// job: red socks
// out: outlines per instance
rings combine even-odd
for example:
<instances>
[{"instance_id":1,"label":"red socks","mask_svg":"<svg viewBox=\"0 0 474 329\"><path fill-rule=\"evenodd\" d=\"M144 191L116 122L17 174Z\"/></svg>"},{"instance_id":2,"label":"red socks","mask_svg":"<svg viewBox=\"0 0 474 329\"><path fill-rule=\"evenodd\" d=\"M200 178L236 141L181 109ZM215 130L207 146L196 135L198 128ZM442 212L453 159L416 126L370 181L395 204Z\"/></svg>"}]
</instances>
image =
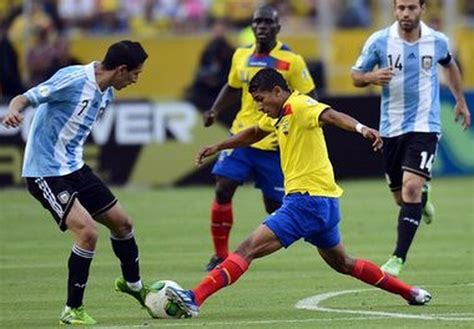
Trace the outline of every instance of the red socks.
<instances>
[{"instance_id":1,"label":"red socks","mask_svg":"<svg viewBox=\"0 0 474 329\"><path fill-rule=\"evenodd\" d=\"M249 264L243 257L235 253L232 253L219 265L213 270L192 290L195 296L195 301L199 306L210 296L222 288L232 284L237 281L240 276L247 271Z\"/></svg>"},{"instance_id":2,"label":"red socks","mask_svg":"<svg viewBox=\"0 0 474 329\"><path fill-rule=\"evenodd\" d=\"M225 259L228 255L228 243L230 231L232 227L233 222L232 203L223 204L219 204L214 200L212 204L211 211L211 232L214 246L215 254L218 258Z\"/></svg>"},{"instance_id":3,"label":"red socks","mask_svg":"<svg viewBox=\"0 0 474 329\"><path fill-rule=\"evenodd\" d=\"M411 292L413 287L405 283L390 275L384 273L378 266L373 263L369 261L360 259L356 259L356 262L351 274L354 277L366 283L392 293L398 294L408 301L412 298Z\"/></svg>"}]
</instances>

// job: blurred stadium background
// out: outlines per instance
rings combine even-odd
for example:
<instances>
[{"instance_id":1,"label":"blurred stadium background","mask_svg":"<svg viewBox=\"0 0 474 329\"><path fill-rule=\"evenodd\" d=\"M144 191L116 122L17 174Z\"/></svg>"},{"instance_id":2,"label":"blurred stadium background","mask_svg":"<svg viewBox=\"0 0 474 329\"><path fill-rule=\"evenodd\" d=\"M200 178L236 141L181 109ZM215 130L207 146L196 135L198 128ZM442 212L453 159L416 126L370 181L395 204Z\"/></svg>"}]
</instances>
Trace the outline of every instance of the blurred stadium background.
<instances>
[{"instance_id":1,"label":"blurred stadium background","mask_svg":"<svg viewBox=\"0 0 474 329\"><path fill-rule=\"evenodd\" d=\"M225 80L232 51L237 46L251 43L253 38L249 25L252 13L258 5L273 4L280 12L282 29L279 38L304 57L315 80L320 99L377 127L379 96L379 88L357 89L351 85L350 71L366 38L374 31L393 22L392 1L384 0L132 0L1 0L0 4L1 36L1 61L0 84L1 88L0 117L7 111L6 102L14 95L47 78L59 68L72 63L85 63L101 59L108 45L115 41L127 38L141 41L150 55L139 83L117 94L117 101L96 126L85 152L88 161L109 183L154 186L162 186L212 183L208 165L198 171L193 166L193 155L200 145L225 137L233 115L231 111L219 119L221 124L208 129L202 127L200 113L208 108ZM470 110L474 107L474 0L432 0L427 2L427 12L423 20L433 27L444 31L450 38L451 46L462 69ZM445 91L442 96L443 108L444 134L436 162L435 175L474 175L474 166L472 129L466 134L453 124L452 100ZM327 135L330 152L338 178L357 177L382 177L380 156L372 154L364 141L347 140L349 134L329 129ZM14 130L0 129L0 186L21 185L20 171L24 144L32 112L28 112L24 127Z\"/></svg>"}]
</instances>

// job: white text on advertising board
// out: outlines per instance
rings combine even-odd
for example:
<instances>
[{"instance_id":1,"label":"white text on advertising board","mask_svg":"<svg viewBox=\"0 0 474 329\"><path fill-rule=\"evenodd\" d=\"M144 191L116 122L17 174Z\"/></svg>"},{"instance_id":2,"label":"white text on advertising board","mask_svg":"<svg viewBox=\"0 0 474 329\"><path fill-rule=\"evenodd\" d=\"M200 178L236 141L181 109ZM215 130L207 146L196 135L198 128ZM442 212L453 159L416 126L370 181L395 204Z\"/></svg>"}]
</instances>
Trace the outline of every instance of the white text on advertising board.
<instances>
[{"instance_id":1,"label":"white text on advertising board","mask_svg":"<svg viewBox=\"0 0 474 329\"><path fill-rule=\"evenodd\" d=\"M192 104L185 102L161 102L157 103L147 102L125 102L123 103L115 103L109 106L103 115L95 124L91 133L92 141L98 145L103 145L113 140L120 145L139 145L153 143L164 143L172 136L173 140L183 143L190 143L193 139L193 131L198 119L198 112ZM21 133L22 141L26 141L32 118L34 113L34 109L28 108L24 113L24 121L21 127L13 129L7 129L0 125L0 137L13 137ZM5 104L0 107L0 118L4 117L8 111L8 107Z\"/></svg>"}]
</instances>

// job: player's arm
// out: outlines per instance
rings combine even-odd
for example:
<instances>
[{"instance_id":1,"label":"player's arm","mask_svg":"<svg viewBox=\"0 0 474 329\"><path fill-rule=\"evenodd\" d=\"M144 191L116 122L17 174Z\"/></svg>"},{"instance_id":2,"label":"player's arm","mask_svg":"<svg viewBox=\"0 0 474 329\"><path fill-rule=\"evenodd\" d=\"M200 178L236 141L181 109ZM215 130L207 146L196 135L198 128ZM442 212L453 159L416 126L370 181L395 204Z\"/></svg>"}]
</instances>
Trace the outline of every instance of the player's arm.
<instances>
[{"instance_id":1,"label":"player's arm","mask_svg":"<svg viewBox=\"0 0 474 329\"><path fill-rule=\"evenodd\" d=\"M361 88L372 84L382 86L388 85L394 74L391 67L385 67L380 56L379 46L379 42L381 35L379 31L370 36L364 45L362 50L355 64L352 68L352 72L351 74L353 85Z\"/></svg>"},{"instance_id":2,"label":"player's arm","mask_svg":"<svg viewBox=\"0 0 474 329\"><path fill-rule=\"evenodd\" d=\"M204 126L207 127L212 125L215 121L218 115L223 111L236 105L241 98L242 88L234 88L226 84L221 90L218 95L213 105L210 110L204 112L203 116Z\"/></svg>"},{"instance_id":3,"label":"player's arm","mask_svg":"<svg viewBox=\"0 0 474 329\"><path fill-rule=\"evenodd\" d=\"M22 112L30 105L30 103L27 97L21 94L16 96L10 101L9 106L9 110L6 116L3 118L2 123L6 128L15 128L19 126L23 120Z\"/></svg>"},{"instance_id":4,"label":"player's arm","mask_svg":"<svg viewBox=\"0 0 474 329\"><path fill-rule=\"evenodd\" d=\"M378 131L372 128L366 126L362 124L352 117L346 114L337 111L329 107L322 112L319 116L319 121L326 124L330 124L338 127L345 130L353 132L358 132L365 138L372 141L372 146L375 151L381 150L383 143Z\"/></svg>"},{"instance_id":5,"label":"player's arm","mask_svg":"<svg viewBox=\"0 0 474 329\"><path fill-rule=\"evenodd\" d=\"M270 133L261 129L256 125L244 130L232 136L225 140L215 144L208 146L203 147L197 154L196 157L195 162L197 166L201 165L204 159L213 155L222 150L227 149L231 149L239 147L249 146L259 141Z\"/></svg>"},{"instance_id":6,"label":"player's arm","mask_svg":"<svg viewBox=\"0 0 474 329\"><path fill-rule=\"evenodd\" d=\"M456 101L455 110L455 121L458 121L462 116L463 120L462 124L464 129L466 129L470 126L471 120L471 116L464 96L463 91L462 79L459 68L455 61L453 59L447 66L443 66L444 72L446 76L449 88L454 96Z\"/></svg>"},{"instance_id":7,"label":"player's arm","mask_svg":"<svg viewBox=\"0 0 474 329\"><path fill-rule=\"evenodd\" d=\"M391 67L387 67L385 68L381 68L373 70L374 71L365 72L353 70L351 75L354 87L361 87L359 88L365 87L371 84L382 86L388 85L394 75L393 71Z\"/></svg>"}]
</instances>

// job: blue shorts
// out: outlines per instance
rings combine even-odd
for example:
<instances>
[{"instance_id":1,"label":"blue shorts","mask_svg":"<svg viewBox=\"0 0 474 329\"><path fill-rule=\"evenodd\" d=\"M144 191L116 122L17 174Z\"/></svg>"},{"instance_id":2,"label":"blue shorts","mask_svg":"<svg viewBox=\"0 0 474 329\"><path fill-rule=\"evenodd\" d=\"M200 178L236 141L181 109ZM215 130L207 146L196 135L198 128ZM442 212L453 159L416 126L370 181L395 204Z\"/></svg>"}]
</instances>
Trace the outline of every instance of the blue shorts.
<instances>
[{"instance_id":1,"label":"blue shorts","mask_svg":"<svg viewBox=\"0 0 474 329\"><path fill-rule=\"evenodd\" d=\"M276 211L265 219L263 223L275 234L285 248L287 248L293 243L301 238L320 249L327 249L336 246L341 241L338 224L340 220L339 202L337 198L316 196L312 196L308 194L294 193L286 196L283 200L283 205Z\"/></svg>"},{"instance_id":2,"label":"blue shorts","mask_svg":"<svg viewBox=\"0 0 474 329\"><path fill-rule=\"evenodd\" d=\"M225 177L238 182L242 184L252 176L255 182L255 187L261 189L264 196L272 200L281 202L284 195L284 181L280 163L280 159L279 152L273 151L265 151L249 147L244 147L231 150L225 150L220 152L218 159L212 170L212 174Z\"/></svg>"}]
</instances>

